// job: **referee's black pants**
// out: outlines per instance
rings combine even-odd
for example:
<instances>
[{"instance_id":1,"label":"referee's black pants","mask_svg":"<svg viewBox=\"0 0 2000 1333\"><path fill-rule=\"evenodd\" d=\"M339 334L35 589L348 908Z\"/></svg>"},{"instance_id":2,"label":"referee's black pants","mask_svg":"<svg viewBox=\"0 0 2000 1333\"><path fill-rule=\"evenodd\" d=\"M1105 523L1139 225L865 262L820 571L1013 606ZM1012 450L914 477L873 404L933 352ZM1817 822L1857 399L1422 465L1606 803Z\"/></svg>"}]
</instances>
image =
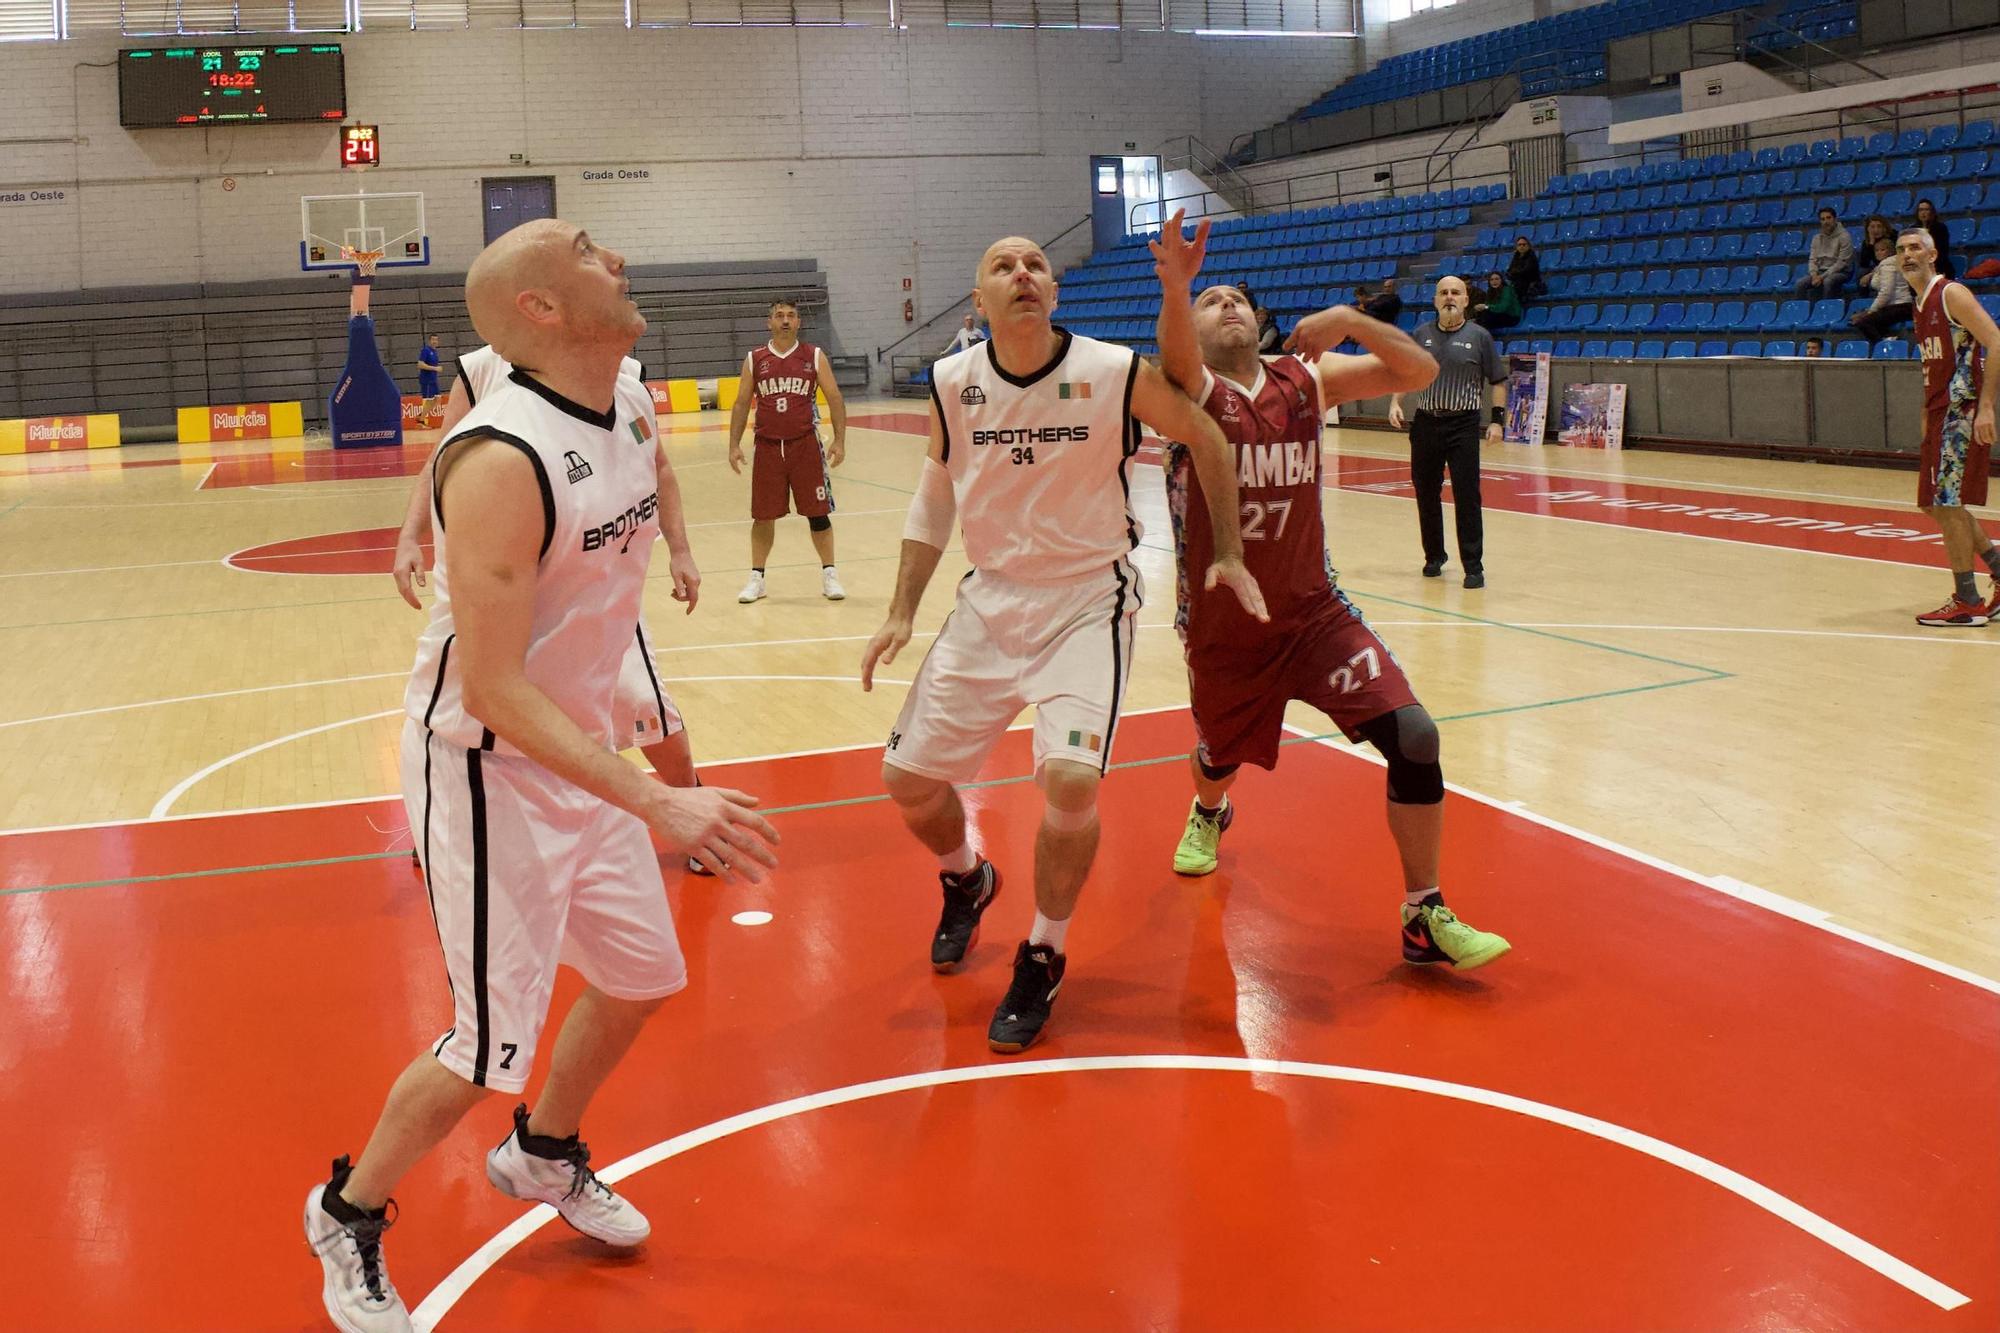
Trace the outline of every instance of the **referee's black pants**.
<instances>
[{"instance_id":1,"label":"referee's black pants","mask_svg":"<svg viewBox=\"0 0 2000 1333\"><path fill-rule=\"evenodd\" d=\"M1416 498L1425 564L1442 565L1447 559L1442 516L1442 486L1448 469L1454 496L1457 541L1461 566L1466 573L1483 572L1483 525L1480 488L1480 445L1483 429L1481 412L1433 412L1418 410L1411 420L1411 476Z\"/></svg>"}]
</instances>

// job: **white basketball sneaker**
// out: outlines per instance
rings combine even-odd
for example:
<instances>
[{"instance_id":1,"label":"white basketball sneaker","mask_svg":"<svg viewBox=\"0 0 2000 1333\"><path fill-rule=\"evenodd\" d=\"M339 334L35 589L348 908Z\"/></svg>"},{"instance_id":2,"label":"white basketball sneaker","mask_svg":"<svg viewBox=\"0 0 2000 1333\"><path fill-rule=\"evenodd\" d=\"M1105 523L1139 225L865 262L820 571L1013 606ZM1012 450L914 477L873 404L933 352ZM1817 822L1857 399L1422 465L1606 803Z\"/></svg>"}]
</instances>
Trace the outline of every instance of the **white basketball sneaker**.
<instances>
[{"instance_id":1,"label":"white basketball sneaker","mask_svg":"<svg viewBox=\"0 0 2000 1333\"><path fill-rule=\"evenodd\" d=\"M639 1245L650 1233L650 1223L638 1209L602 1183L590 1169L588 1148L574 1135L561 1139L528 1133L529 1112L524 1102L516 1108L514 1131L486 1157L488 1181L508 1197L550 1204L575 1230L611 1246L628 1247Z\"/></svg>"},{"instance_id":2,"label":"white basketball sneaker","mask_svg":"<svg viewBox=\"0 0 2000 1333\"><path fill-rule=\"evenodd\" d=\"M765 577L762 573L753 571L738 597L739 603L748 604L766 597Z\"/></svg>"},{"instance_id":3,"label":"white basketball sneaker","mask_svg":"<svg viewBox=\"0 0 2000 1333\"><path fill-rule=\"evenodd\" d=\"M826 599L835 601L844 599L846 595L835 570L832 566L825 566L822 571L822 587L823 595Z\"/></svg>"},{"instance_id":4,"label":"white basketball sneaker","mask_svg":"<svg viewBox=\"0 0 2000 1333\"><path fill-rule=\"evenodd\" d=\"M305 1201L304 1224L308 1244L323 1266L323 1305L334 1325L345 1333L414 1333L408 1310L387 1274L381 1250L381 1234L394 1222L387 1208L378 1214L353 1210L355 1216L339 1218L329 1211L324 1198L329 1189L336 1195L352 1171L348 1156L335 1159L331 1183L314 1184Z\"/></svg>"}]
</instances>

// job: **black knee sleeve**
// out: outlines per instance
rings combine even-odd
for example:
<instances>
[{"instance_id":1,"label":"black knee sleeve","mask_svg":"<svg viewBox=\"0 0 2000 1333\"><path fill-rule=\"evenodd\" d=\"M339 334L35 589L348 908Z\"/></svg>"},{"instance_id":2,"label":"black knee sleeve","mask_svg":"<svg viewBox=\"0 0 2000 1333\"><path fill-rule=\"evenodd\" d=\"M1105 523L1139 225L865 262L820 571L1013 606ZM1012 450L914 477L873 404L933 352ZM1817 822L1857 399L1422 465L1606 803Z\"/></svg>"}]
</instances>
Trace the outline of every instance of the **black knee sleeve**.
<instances>
[{"instance_id":1,"label":"black knee sleeve","mask_svg":"<svg viewBox=\"0 0 2000 1333\"><path fill-rule=\"evenodd\" d=\"M1370 720L1357 731L1382 754L1388 765L1388 799L1397 804L1435 804L1443 801L1444 785L1439 757L1441 748L1439 735L1434 721L1420 705L1411 705Z\"/></svg>"},{"instance_id":2,"label":"black knee sleeve","mask_svg":"<svg viewBox=\"0 0 2000 1333\"><path fill-rule=\"evenodd\" d=\"M820 532L829 530L832 525L830 516L822 515L808 517L808 528L813 532Z\"/></svg>"},{"instance_id":3,"label":"black knee sleeve","mask_svg":"<svg viewBox=\"0 0 2000 1333\"><path fill-rule=\"evenodd\" d=\"M1205 761L1197 758L1197 763L1201 772L1206 779L1212 782L1216 782L1226 780L1238 771L1240 765L1230 765L1222 767L1212 766Z\"/></svg>"}]
</instances>

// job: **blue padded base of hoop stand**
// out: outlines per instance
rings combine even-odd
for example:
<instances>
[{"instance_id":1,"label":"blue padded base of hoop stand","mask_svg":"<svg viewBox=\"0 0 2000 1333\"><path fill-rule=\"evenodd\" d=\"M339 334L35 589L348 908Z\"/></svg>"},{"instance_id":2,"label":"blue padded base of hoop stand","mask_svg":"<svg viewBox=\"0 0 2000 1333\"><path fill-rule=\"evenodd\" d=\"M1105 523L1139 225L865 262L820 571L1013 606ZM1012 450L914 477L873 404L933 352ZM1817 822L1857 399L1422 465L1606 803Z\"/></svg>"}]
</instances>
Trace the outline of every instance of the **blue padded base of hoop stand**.
<instances>
[{"instance_id":1,"label":"blue padded base of hoop stand","mask_svg":"<svg viewBox=\"0 0 2000 1333\"><path fill-rule=\"evenodd\" d=\"M380 447L404 442L401 391L381 361L370 316L352 316L349 323L349 352L341 377L329 398L327 415L334 448Z\"/></svg>"}]
</instances>

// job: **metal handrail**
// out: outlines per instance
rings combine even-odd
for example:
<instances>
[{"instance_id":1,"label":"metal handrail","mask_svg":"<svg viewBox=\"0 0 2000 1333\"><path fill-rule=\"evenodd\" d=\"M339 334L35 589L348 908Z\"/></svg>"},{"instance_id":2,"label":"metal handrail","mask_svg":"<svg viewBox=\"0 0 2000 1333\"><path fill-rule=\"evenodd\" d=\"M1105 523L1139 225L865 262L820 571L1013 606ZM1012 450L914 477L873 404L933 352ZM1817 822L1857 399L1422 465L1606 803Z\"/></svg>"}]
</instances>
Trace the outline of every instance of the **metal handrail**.
<instances>
[{"instance_id":1,"label":"metal handrail","mask_svg":"<svg viewBox=\"0 0 2000 1333\"><path fill-rule=\"evenodd\" d=\"M878 364L890 353L947 316L959 315L971 302L972 294L968 292L949 306L916 324L895 342L876 349L875 358ZM1087 213L1048 241L1039 243L1045 253L1068 237L1079 228L1091 223L1092 215Z\"/></svg>"},{"instance_id":2,"label":"metal handrail","mask_svg":"<svg viewBox=\"0 0 2000 1333\"><path fill-rule=\"evenodd\" d=\"M1242 211L1250 206L1254 197L1254 187L1239 171L1192 134L1167 140L1156 150L1161 159L1163 171L1185 169L1215 185L1215 193L1230 201L1232 187L1242 198L1232 200ZM1185 147L1179 155L1170 152L1177 144ZM1128 210L1128 232L1132 219ZM1181 166L1169 165L1178 162Z\"/></svg>"}]
</instances>

